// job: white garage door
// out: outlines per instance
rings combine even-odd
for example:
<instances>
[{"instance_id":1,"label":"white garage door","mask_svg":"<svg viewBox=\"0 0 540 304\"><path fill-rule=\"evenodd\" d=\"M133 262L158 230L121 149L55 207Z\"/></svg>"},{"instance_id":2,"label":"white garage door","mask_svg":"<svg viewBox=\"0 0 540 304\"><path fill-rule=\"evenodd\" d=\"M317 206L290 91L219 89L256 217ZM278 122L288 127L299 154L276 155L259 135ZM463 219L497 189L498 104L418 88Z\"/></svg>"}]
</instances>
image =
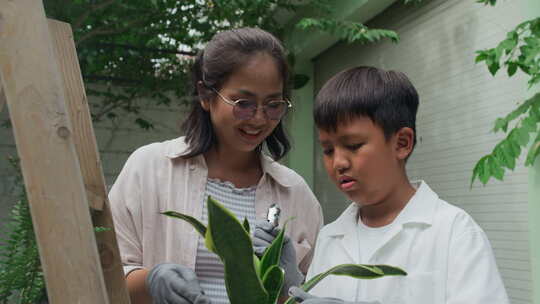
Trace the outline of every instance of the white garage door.
<instances>
[{"instance_id":1,"label":"white garage door","mask_svg":"<svg viewBox=\"0 0 540 304\"><path fill-rule=\"evenodd\" d=\"M401 35L401 42L397 45L386 42L375 45L336 45L319 56L315 62L316 88L320 87L330 76L343 69L358 65L369 65L406 72L420 93L421 100L417 123L418 145L408 165L410 179L424 179L444 199L468 211L487 233L495 252L498 264L513 304L531 303L531 282L527 214L528 180L527 169L520 165L514 172L507 175L504 182L491 182L485 187L477 183L469 189L471 173L476 161L485 154L501 139L503 135L490 133L494 120L511 111L517 102L526 98L526 78L521 74L509 79L502 72L494 78L487 71L485 65L474 65L475 50L493 47L504 38L507 32L524 20L525 1L502 1L495 7L485 7L470 0L450 0L446 1L427 1L421 6L394 5L370 22L371 27L395 29ZM322 166L320 148L316 146L316 164L315 191L323 206L327 222L333 220L348 204L345 199L328 180Z\"/></svg>"}]
</instances>

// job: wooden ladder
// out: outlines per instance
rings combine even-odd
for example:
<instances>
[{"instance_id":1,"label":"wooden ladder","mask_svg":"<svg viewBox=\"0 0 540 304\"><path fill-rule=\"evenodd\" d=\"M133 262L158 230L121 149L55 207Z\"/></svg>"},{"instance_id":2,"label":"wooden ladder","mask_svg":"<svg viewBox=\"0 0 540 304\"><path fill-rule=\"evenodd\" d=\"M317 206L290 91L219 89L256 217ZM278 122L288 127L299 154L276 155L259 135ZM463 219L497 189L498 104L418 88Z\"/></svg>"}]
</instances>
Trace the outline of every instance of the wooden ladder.
<instances>
[{"instance_id":1,"label":"wooden ladder","mask_svg":"<svg viewBox=\"0 0 540 304\"><path fill-rule=\"evenodd\" d=\"M90 304L130 304L123 273L95 137L70 25L62 22L46 19L42 0L0 0L0 111L5 103L8 107L30 206L50 303L63 304L85 303ZM95 233L93 226L111 228L107 231Z\"/></svg>"}]
</instances>

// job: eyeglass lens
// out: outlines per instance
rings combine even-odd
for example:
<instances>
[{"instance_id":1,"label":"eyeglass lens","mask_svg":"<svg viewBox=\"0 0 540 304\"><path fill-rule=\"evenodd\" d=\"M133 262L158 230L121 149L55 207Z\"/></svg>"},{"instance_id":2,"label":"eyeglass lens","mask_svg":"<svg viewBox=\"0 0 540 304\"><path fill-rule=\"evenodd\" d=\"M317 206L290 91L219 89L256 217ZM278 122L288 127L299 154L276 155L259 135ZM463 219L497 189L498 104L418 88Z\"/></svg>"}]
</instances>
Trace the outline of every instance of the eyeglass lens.
<instances>
[{"instance_id":1,"label":"eyeglass lens","mask_svg":"<svg viewBox=\"0 0 540 304\"><path fill-rule=\"evenodd\" d=\"M257 102L250 100L238 100L235 105L233 110L236 118L241 119L249 119L256 115L257 107ZM274 120L278 120L286 113L287 109L287 103L284 101L272 101L263 105L263 111L266 115L268 119Z\"/></svg>"}]
</instances>

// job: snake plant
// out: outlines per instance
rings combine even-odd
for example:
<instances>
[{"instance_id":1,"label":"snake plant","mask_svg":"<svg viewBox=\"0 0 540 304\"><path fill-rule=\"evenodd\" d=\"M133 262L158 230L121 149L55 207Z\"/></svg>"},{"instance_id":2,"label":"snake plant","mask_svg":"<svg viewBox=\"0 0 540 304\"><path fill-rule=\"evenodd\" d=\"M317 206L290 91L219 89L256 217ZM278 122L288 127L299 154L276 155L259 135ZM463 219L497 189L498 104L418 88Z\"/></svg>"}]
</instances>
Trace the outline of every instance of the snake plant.
<instances>
[{"instance_id":1,"label":"snake plant","mask_svg":"<svg viewBox=\"0 0 540 304\"><path fill-rule=\"evenodd\" d=\"M278 300L284 279L284 271L279 266L279 262L284 239L285 226L260 258L254 254L249 225L246 219L242 223L228 210L220 203L209 196L207 201L208 215L208 225L206 226L193 217L173 211L168 211L161 213L167 216L181 219L189 223L204 237L206 247L219 256L224 265L226 287L229 298L231 304L276 304ZM344 275L362 279L370 279L393 275L406 275L406 272L398 268L386 265L345 264L334 267L327 271L316 276L300 287L306 291L308 291L324 278L330 275ZM289 298L286 303L290 304L295 303L294 298Z\"/></svg>"}]
</instances>

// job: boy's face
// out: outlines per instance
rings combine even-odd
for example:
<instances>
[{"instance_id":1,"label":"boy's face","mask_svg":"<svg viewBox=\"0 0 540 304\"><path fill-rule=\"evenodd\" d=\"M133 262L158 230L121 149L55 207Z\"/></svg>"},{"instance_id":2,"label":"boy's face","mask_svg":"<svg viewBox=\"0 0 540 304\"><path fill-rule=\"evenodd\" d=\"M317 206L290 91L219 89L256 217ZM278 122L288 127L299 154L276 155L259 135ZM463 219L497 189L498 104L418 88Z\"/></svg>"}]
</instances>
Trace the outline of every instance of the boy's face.
<instances>
[{"instance_id":1,"label":"boy's face","mask_svg":"<svg viewBox=\"0 0 540 304\"><path fill-rule=\"evenodd\" d=\"M347 122L339 124L336 132L329 132L319 129L319 140L323 150L323 160L327 173L340 190L346 194L353 201L363 206L373 205L393 200L400 184L406 179L404 164L406 158L412 150L412 139L414 134L411 128L403 128L387 140L382 129L368 117L356 117Z\"/></svg>"}]
</instances>

